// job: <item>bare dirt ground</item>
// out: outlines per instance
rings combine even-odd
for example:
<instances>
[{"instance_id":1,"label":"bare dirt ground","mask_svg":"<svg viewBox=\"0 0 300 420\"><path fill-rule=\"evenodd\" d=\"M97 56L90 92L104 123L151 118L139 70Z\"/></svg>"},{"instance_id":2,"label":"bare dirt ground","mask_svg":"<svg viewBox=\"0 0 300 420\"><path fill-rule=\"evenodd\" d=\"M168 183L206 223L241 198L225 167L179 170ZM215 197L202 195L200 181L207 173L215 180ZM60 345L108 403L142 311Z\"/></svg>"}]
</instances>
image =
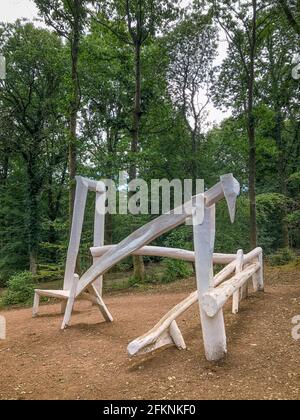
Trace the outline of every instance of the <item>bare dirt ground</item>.
<instances>
[{"instance_id":1,"label":"bare dirt ground","mask_svg":"<svg viewBox=\"0 0 300 420\"><path fill-rule=\"evenodd\" d=\"M0 399L203 399L300 399L300 342L292 340L292 318L300 314L300 270L288 268L283 269L267 269L267 288L265 294L251 295L249 299L243 302L239 316L231 316L229 304L225 310L229 354L225 360L217 364L209 363L205 360L197 304L181 317L179 323L188 347L187 352L171 348L140 358L130 359L125 351L128 343L151 328L165 312L187 295L194 287L194 281L190 280L140 293L134 292L107 296L106 301L115 318L113 325L104 323L97 308L92 309L85 303L77 304L76 308L82 310L73 314L71 327L62 333L59 329L61 321L58 305L48 305L41 308L42 316L32 320L30 308L1 312L7 319L8 339L0 342Z\"/></svg>"}]
</instances>

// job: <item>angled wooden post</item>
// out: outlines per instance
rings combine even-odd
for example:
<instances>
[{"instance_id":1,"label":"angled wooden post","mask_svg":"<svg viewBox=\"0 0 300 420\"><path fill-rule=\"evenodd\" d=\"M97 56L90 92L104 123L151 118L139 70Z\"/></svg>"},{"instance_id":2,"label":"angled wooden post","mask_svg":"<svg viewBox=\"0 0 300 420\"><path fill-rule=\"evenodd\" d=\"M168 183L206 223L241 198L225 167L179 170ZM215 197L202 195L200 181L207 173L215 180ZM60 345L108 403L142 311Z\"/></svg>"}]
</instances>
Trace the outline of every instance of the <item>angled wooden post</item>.
<instances>
[{"instance_id":1,"label":"angled wooden post","mask_svg":"<svg viewBox=\"0 0 300 420\"><path fill-rule=\"evenodd\" d=\"M83 224L88 191L88 185L83 177L76 177L76 191L74 207L72 223L70 237L69 245L67 255L66 266L64 280L64 290L70 290L72 286L75 272L76 268L76 264L79 251Z\"/></svg>"},{"instance_id":2,"label":"angled wooden post","mask_svg":"<svg viewBox=\"0 0 300 420\"><path fill-rule=\"evenodd\" d=\"M34 295L34 300L33 307L32 316L35 317L38 315L39 306L40 302L40 296L36 291Z\"/></svg>"},{"instance_id":3,"label":"angled wooden post","mask_svg":"<svg viewBox=\"0 0 300 420\"><path fill-rule=\"evenodd\" d=\"M95 297L95 301L94 304L97 305L100 311L107 322L113 322L113 317L109 311L102 298L94 282L88 289L90 295Z\"/></svg>"},{"instance_id":4,"label":"angled wooden post","mask_svg":"<svg viewBox=\"0 0 300 420\"><path fill-rule=\"evenodd\" d=\"M232 313L234 314L238 314L239 310L239 306L241 295L241 290L237 290L233 295L233 302ZM238 274L243 271L244 255L243 250L239 250L237 254L236 267L236 274Z\"/></svg>"},{"instance_id":5,"label":"angled wooden post","mask_svg":"<svg viewBox=\"0 0 300 420\"><path fill-rule=\"evenodd\" d=\"M61 328L62 330L66 328L69 324L73 309L75 301L77 289L79 281L79 276L75 273L74 277L70 291L70 293L69 297L67 301L66 308L63 321Z\"/></svg>"},{"instance_id":6,"label":"angled wooden post","mask_svg":"<svg viewBox=\"0 0 300 420\"><path fill-rule=\"evenodd\" d=\"M206 358L210 361L217 361L223 358L227 352L227 348L225 326L224 322L223 311L221 310L212 318L208 317L206 313L203 311L200 303L203 295L213 287L213 258L215 239L215 204L211 208L204 207L204 221L200 225L196 212L194 212L193 219L194 242L195 254L196 275L197 281L199 307Z\"/></svg>"},{"instance_id":7,"label":"angled wooden post","mask_svg":"<svg viewBox=\"0 0 300 420\"><path fill-rule=\"evenodd\" d=\"M104 246L105 228L105 205L106 199L105 186L103 182L99 182L97 185L96 190L95 212L94 225L94 247L100 247ZM95 280L94 284L101 297L103 294L103 276L100 276Z\"/></svg>"},{"instance_id":8,"label":"angled wooden post","mask_svg":"<svg viewBox=\"0 0 300 420\"><path fill-rule=\"evenodd\" d=\"M86 204L88 191L88 185L82 177L78 176L76 179L76 190L72 222L69 245L68 248L66 263L63 290L70 290L72 286L74 278L79 251L82 232ZM67 302L64 300L61 304L61 313L65 313L66 309Z\"/></svg>"},{"instance_id":9,"label":"angled wooden post","mask_svg":"<svg viewBox=\"0 0 300 420\"><path fill-rule=\"evenodd\" d=\"M264 291L264 266L263 255L263 251L260 247L260 252L257 258L257 262L258 261L260 265L260 269L254 275L252 281L253 279L253 287L255 292L260 291Z\"/></svg>"}]
</instances>

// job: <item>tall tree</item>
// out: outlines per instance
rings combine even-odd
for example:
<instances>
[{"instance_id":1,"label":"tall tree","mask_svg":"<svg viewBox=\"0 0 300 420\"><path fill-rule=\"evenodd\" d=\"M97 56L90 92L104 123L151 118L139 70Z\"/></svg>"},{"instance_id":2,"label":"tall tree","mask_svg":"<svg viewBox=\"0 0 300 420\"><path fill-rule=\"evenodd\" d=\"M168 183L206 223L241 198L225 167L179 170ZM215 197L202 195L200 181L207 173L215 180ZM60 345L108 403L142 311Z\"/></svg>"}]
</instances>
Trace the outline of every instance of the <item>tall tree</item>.
<instances>
[{"instance_id":1,"label":"tall tree","mask_svg":"<svg viewBox=\"0 0 300 420\"><path fill-rule=\"evenodd\" d=\"M135 88L133 93L132 120L132 125L130 130L131 138L131 154L129 172L130 179L135 179L137 175L137 162L140 143L140 132L142 113L142 55L143 49L159 31L165 31L169 23L175 19L177 15L177 8L178 0L173 1L167 0L150 0L146 2L142 0L112 0L103 2L99 1L94 2L98 5L97 21L105 27L109 29L121 40L132 48L134 65L133 70Z\"/></svg>"},{"instance_id":2,"label":"tall tree","mask_svg":"<svg viewBox=\"0 0 300 420\"><path fill-rule=\"evenodd\" d=\"M132 64L130 46L127 46L109 30L93 21L89 33L82 42L81 67L83 71L82 84L82 125L81 130L83 138L84 159L90 161L93 165L96 177L113 180L118 184L118 177L119 171L126 170L126 156L131 143L127 133L132 121L131 100L128 93L132 88L131 68ZM108 244L113 243L113 216L108 212L105 221L105 239Z\"/></svg>"},{"instance_id":3,"label":"tall tree","mask_svg":"<svg viewBox=\"0 0 300 420\"><path fill-rule=\"evenodd\" d=\"M78 67L80 48L80 43L86 21L88 0L34 0L47 25L51 26L59 35L67 39L70 48L71 68L70 74L71 78L71 89L69 97L69 110L68 114L69 122L69 173L70 189L69 204L70 226L72 219L75 195L75 179L77 168L77 131L78 113L80 109L81 98L80 87L80 81Z\"/></svg>"},{"instance_id":4,"label":"tall tree","mask_svg":"<svg viewBox=\"0 0 300 420\"><path fill-rule=\"evenodd\" d=\"M243 110L247 118L248 145L249 147L249 186L250 212L250 237L251 247L257 247L257 222L256 199L256 130L255 103L256 70L259 47L263 38L266 26L270 24L271 20L267 14L267 19L263 14L268 4L263 0L254 0L243 2L234 0L230 0L223 4L214 2L214 12L218 22L227 35L230 50L229 54L234 55L235 60L230 62L228 58L224 63L229 71L234 72L236 69L240 74L241 85L239 91L242 87L242 102ZM227 82L231 83L229 77Z\"/></svg>"},{"instance_id":5,"label":"tall tree","mask_svg":"<svg viewBox=\"0 0 300 420\"><path fill-rule=\"evenodd\" d=\"M8 124L11 128L11 134L6 149L7 153L13 153L18 156L18 167L22 161L25 166L25 171L27 184L25 223L27 235L30 272L36 274L37 270L41 223L40 210L40 200L42 189L46 182L45 175L47 168L45 164L46 151L49 138L63 128L63 121L61 115L60 101L63 96L64 61L63 54L63 47L58 37L45 30L35 28L30 24L21 25L19 21L15 24L6 26L1 38L1 50L7 58L7 79L1 83L0 96L1 109L0 116L3 125ZM7 160L4 164L4 176L7 176L6 169ZM59 159L61 155L61 149L57 151Z\"/></svg>"},{"instance_id":6,"label":"tall tree","mask_svg":"<svg viewBox=\"0 0 300 420\"><path fill-rule=\"evenodd\" d=\"M294 145L289 132L290 130L291 110L297 107L297 96L299 93L297 87L297 81L293 80L290 59L297 51L297 42L290 27L282 20L277 22L269 28L264 41L264 48L258 63L258 68L261 76L260 79L258 92L262 101L270 105L274 114L273 123L274 129L273 134L278 150L277 164L278 172L278 188L279 192L286 197L288 193L289 163L292 159ZM285 220L283 222L283 246L289 247L289 237L288 226Z\"/></svg>"},{"instance_id":7,"label":"tall tree","mask_svg":"<svg viewBox=\"0 0 300 420\"><path fill-rule=\"evenodd\" d=\"M176 5L178 4L178 0L173 1L167 0L150 0L146 2L142 0L105 0L105 2L101 1L94 2L97 8L96 20L104 27L111 30L111 32L126 44L131 46L133 54L133 62L134 88L132 106L132 123L130 129L131 143L129 165L129 177L131 181L137 177L139 152L140 148L140 133L142 114L143 116L142 107L142 55L144 47L154 38L158 31L163 32L171 21L173 21L177 15ZM134 257L135 277L138 280L143 280L145 273L143 262L141 257Z\"/></svg>"},{"instance_id":8,"label":"tall tree","mask_svg":"<svg viewBox=\"0 0 300 420\"><path fill-rule=\"evenodd\" d=\"M209 92L212 79L213 69L213 63L216 56L216 47L217 29L211 25L211 19L207 16L193 16L187 15L175 28L169 38L168 46L170 61L168 76L170 96L175 106L183 116L190 135L191 142L190 147L190 152L187 157L189 164L189 174L194 180L200 176L199 169L199 146L201 142L201 135L204 136L204 125L206 121L207 114L206 110L209 103Z\"/></svg>"}]
</instances>

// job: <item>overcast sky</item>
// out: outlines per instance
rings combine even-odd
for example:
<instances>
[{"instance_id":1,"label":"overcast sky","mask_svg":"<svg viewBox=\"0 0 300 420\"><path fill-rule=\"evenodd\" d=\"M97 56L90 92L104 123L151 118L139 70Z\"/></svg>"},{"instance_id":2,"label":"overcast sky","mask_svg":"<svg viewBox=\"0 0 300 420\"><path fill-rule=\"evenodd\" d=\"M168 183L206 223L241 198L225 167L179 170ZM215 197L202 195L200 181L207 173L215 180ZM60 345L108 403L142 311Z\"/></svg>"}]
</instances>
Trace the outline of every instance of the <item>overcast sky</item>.
<instances>
[{"instance_id":1,"label":"overcast sky","mask_svg":"<svg viewBox=\"0 0 300 420\"><path fill-rule=\"evenodd\" d=\"M0 0L1 5L0 14L0 21L5 22L14 22L16 19L21 18L33 19L37 17L37 8L32 0ZM209 122L212 123L216 122L217 123L221 122L226 116L230 115L230 113L224 113L214 108L213 105L209 105ZM222 61L226 54L226 43L221 42L219 48L219 59L217 60L218 64ZM203 102L205 102L205 98L203 98Z\"/></svg>"},{"instance_id":2,"label":"overcast sky","mask_svg":"<svg viewBox=\"0 0 300 420\"><path fill-rule=\"evenodd\" d=\"M6 22L14 22L18 18L24 17L30 19L37 17L37 10L33 1L29 0L0 0L1 4L0 15L0 20Z\"/></svg>"}]
</instances>

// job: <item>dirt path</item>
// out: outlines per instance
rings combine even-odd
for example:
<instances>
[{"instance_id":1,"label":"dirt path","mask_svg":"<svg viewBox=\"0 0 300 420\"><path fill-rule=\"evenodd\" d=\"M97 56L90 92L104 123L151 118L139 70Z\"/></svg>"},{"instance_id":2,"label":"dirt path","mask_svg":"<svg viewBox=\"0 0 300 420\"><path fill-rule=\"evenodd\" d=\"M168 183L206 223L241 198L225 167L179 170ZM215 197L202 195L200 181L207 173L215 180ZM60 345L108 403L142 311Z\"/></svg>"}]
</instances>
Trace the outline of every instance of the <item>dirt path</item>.
<instances>
[{"instance_id":1,"label":"dirt path","mask_svg":"<svg viewBox=\"0 0 300 420\"><path fill-rule=\"evenodd\" d=\"M55 305L42 307L43 316L32 320L30 309L14 310L0 313L7 317L8 339L0 342L0 399L300 399L300 341L294 341L291 336L292 318L300 313L300 271L267 270L268 285L266 294L253 295L243 303L241 313L237 316L231 315L229 305L225 312L229 354L226 360L218 364L210 364L205 360L198 313L196 305L180 319L179 324L189 349L181 352L173 347L150 356L130 360L126 353L127 344L153 326L163 313L189 294L193 284L185 282L185 292L178 291L178 284L155 292L108 296L106 300L115 318L115 322L110 325L103 323L97 308L90 309L84 302L76 306L84 312L74 314L71 328L63 332L59 330L61 318L58 314L59 306Z\"/></svg>"}]
</instances>

